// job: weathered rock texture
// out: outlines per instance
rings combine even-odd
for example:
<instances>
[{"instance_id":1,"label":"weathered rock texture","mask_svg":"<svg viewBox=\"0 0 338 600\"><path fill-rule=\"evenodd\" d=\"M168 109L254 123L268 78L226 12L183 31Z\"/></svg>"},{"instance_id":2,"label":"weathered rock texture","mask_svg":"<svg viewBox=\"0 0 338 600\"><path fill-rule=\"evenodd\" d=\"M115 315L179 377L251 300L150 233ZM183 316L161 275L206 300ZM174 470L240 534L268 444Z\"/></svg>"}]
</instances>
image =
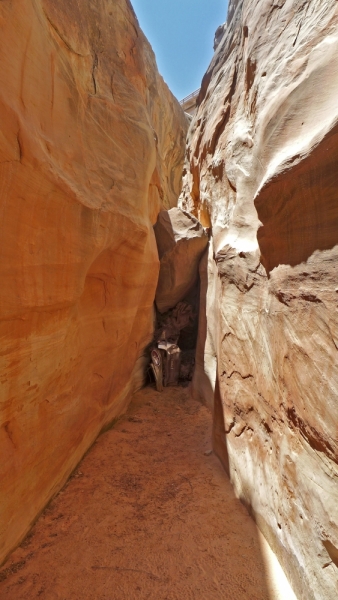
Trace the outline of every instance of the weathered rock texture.
<instances>
[{"instance_id":1,"label":"weathered rock texture","mask_svg":"<svg viewBox=\"0 0 338 600\"><path fill-rule=\"evenodd\" d=\"M237 493L249 507L281 561L300 599L332 600L338 597L338 375L337 363L338 335L337 305L338 215L338 6L335 0L257 0L238 0L230 3L227 27L201 87L198 111L192 123L181 207L193 211L203 224L212 226L212 244L202 272L204 317L201 321L194 389L214 408L215 421L214 444L230 474Z\"/></svg>"},{"instance_id":2,"label":"weathered rock texture","mask_svg":"<svg viewBox=\"0 0 338 600\"><path fill-rule=\"evenodd\" d=\"M66 0L6 0L0 4L0 212L1 216L0 301L1 310L0 447L0 562L20 539L51 496L58 490L103 426L122 412L139 375L137 362L152 335L154 298L159 264L153 226L159 210L175 205L179 193L185 141L185 119L181 109L158 74L153 52L140 30L129 0L101 0L73 2Z\"/></svg>"},{"instance_id":3,"label":"weathered rock texture","mask_svg":"<svg viewBox=\"0 0 338 600\"><path fill-rule=\"evenodd\" d=\"M172 308L187 295L198 279L199 263L202 255L208 243L208 234L198 220L192 215L176 207L166 211L161 211L154 227L160 261L160 268L158 284L156 292L156 303L158 310L162 313Z\"/></svg>"}]
</instances>

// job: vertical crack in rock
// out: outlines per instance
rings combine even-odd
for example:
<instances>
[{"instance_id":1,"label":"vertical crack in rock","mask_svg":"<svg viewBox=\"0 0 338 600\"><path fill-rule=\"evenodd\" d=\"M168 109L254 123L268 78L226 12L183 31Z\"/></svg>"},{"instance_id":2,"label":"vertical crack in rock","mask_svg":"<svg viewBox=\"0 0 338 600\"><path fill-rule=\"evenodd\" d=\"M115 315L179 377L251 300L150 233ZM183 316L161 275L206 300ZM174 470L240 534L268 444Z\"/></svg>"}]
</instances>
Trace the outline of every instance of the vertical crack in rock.
<instances>
[{"instance_id":1,"label":"vertical crack in rock","mask_svg":"<svg viewBox=\"0 0 338 600\"><path fill-rule=\"evenodd\" d=\"M96 53L94 53L93 63L92 70L92 79L93 83L94 95L98 94L97 93L96 73L96 71L98 67L98 57Z\"/></svg>"}]
</instances>

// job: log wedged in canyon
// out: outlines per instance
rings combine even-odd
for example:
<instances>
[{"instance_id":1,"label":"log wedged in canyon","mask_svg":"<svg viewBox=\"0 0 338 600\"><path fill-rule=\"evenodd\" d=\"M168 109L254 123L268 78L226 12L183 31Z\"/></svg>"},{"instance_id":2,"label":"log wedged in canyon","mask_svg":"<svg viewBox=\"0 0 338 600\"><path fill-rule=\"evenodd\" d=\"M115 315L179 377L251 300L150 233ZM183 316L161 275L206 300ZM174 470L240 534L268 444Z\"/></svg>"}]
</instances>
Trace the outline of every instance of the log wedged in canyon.
<instances>
[{"instance_id":1,"label":"log wedged in canyon","mask_svg":"<svg viewBox=\"0 0 338 600\"><path fill-rule=\"evenodd\" d=\"M229 3L228 23L218 36L216 52L202 83L197 110L190 128L182 196L179 207L190 211L213 231L209 251L201 263L201 312L193 392L214 408L214 446L229 473L238 497L246 504L280 560L300 600L334 600L338 593L338 374L337 363L338 337L337 301L338 229L338 63L338 8L335 0L303 2L292 0L266 1L234 0Z\"/></svg>"},{"instance_id":2,"label":"log wedged in canyon","mask_svg":"<svg viewBox=\"0 0 338 600\"><path fill-rule=\"evenodd\" d=\"M0 478L1 482L0 562L22 538L38 514L64 482L100 431L126 408L130 394L142 377L142 351L153 335L153 307L159 263L153 227L159 211L176 205L180 190L186 131L185 115L158 73L153 52L140 29L129 0L71 2L64 0L24 0L0 3L0 162L1 184L0 207L2 235L0 268L1 278Z\"/></svg>"}]
</instances>

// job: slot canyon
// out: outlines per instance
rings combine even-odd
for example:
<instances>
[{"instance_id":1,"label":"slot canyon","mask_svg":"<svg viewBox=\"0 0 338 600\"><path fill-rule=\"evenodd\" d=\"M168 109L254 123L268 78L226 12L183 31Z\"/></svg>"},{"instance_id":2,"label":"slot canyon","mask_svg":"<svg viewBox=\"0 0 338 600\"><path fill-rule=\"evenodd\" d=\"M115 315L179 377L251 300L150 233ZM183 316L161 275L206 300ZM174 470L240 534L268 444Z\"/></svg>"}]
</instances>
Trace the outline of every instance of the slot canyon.
<instances>
[{"instance_id":1,"label":"slot canyon","mask_svg":"<svg viewBox=\"0 0 338 600\"><path fill-rule=\"evenodd\" d=\"M0 221L1 225L0 294L0 598L4 600L105 600L336 600L338 596L338 161L338 4L336 0L229 0L227 21L216 30L212 60L203 78L192 116L187 114L159 74L153 50L142 31L130 0L4 0L0 1ZM170 348L180 352L180 369L174 385L161 374L160 387L152 359L154 349L168 366ZM280 580L272 579L272 565Z\"/></svg>"}]
</instances>

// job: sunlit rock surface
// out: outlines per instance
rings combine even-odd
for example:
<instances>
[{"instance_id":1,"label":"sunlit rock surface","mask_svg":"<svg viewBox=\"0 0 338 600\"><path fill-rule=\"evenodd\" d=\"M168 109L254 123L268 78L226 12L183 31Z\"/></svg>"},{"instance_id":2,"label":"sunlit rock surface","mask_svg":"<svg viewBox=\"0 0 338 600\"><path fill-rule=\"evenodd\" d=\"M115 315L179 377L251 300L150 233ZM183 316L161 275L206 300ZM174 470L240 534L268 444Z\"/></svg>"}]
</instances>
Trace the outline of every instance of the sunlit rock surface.
<instances>
[{"instance_id":1,"label":"sunlit rock surface","mask_svg":"<svg viewBox=\"0 0 338 600\"><path fill-rule=\"evenodd\" d=\"M1 217L0 302L1 330L0 429L0 561L18 543L45 504L60 487L105 424L110 423L126 406L130 392L140 381L139 357L152 335L154 299L159 265L153 226L161 209L175 206L180 190L186 124L183 112L157 72L153 52L139 28L129 0L71 2L64 0L10 0L0 3L0 213Z\"/></svg>"},{"instance_id":2,"label":"sunlit rock surface","mask_svg":"<svg viewBox=\"0 0 338 600\"><path fill-rule=\"evenodd\" d=\"M175 207L167 211L161 211L154 228L160 259L160 268L158 284L155 297L158 310L164 312L174 307L179 301L183 300L197 282L198 276L200 259L208 243L208 235L199 221L192 215Z\"/></svg>"},{"instance_id":3,"label":"sunlit rock surface","mask_svg":"<svg viewBox=\"0 0 338 600\"><path fill-rule=\"evenodd\" d=\"M338 319L338 261L338 8L336 0L302 2L297 0L242 0L230 2L228 22L201 87L198 112L192 121L181 207L193 212L204 225L212 227L212 245L202 264L202 289L201 306L206 308L201 318L194 392L214 407L215 421L214 444L230 475L237 493L249 507L280 560L300 599L333 600L338 597Z\"/></svg>"}]
</instances>

